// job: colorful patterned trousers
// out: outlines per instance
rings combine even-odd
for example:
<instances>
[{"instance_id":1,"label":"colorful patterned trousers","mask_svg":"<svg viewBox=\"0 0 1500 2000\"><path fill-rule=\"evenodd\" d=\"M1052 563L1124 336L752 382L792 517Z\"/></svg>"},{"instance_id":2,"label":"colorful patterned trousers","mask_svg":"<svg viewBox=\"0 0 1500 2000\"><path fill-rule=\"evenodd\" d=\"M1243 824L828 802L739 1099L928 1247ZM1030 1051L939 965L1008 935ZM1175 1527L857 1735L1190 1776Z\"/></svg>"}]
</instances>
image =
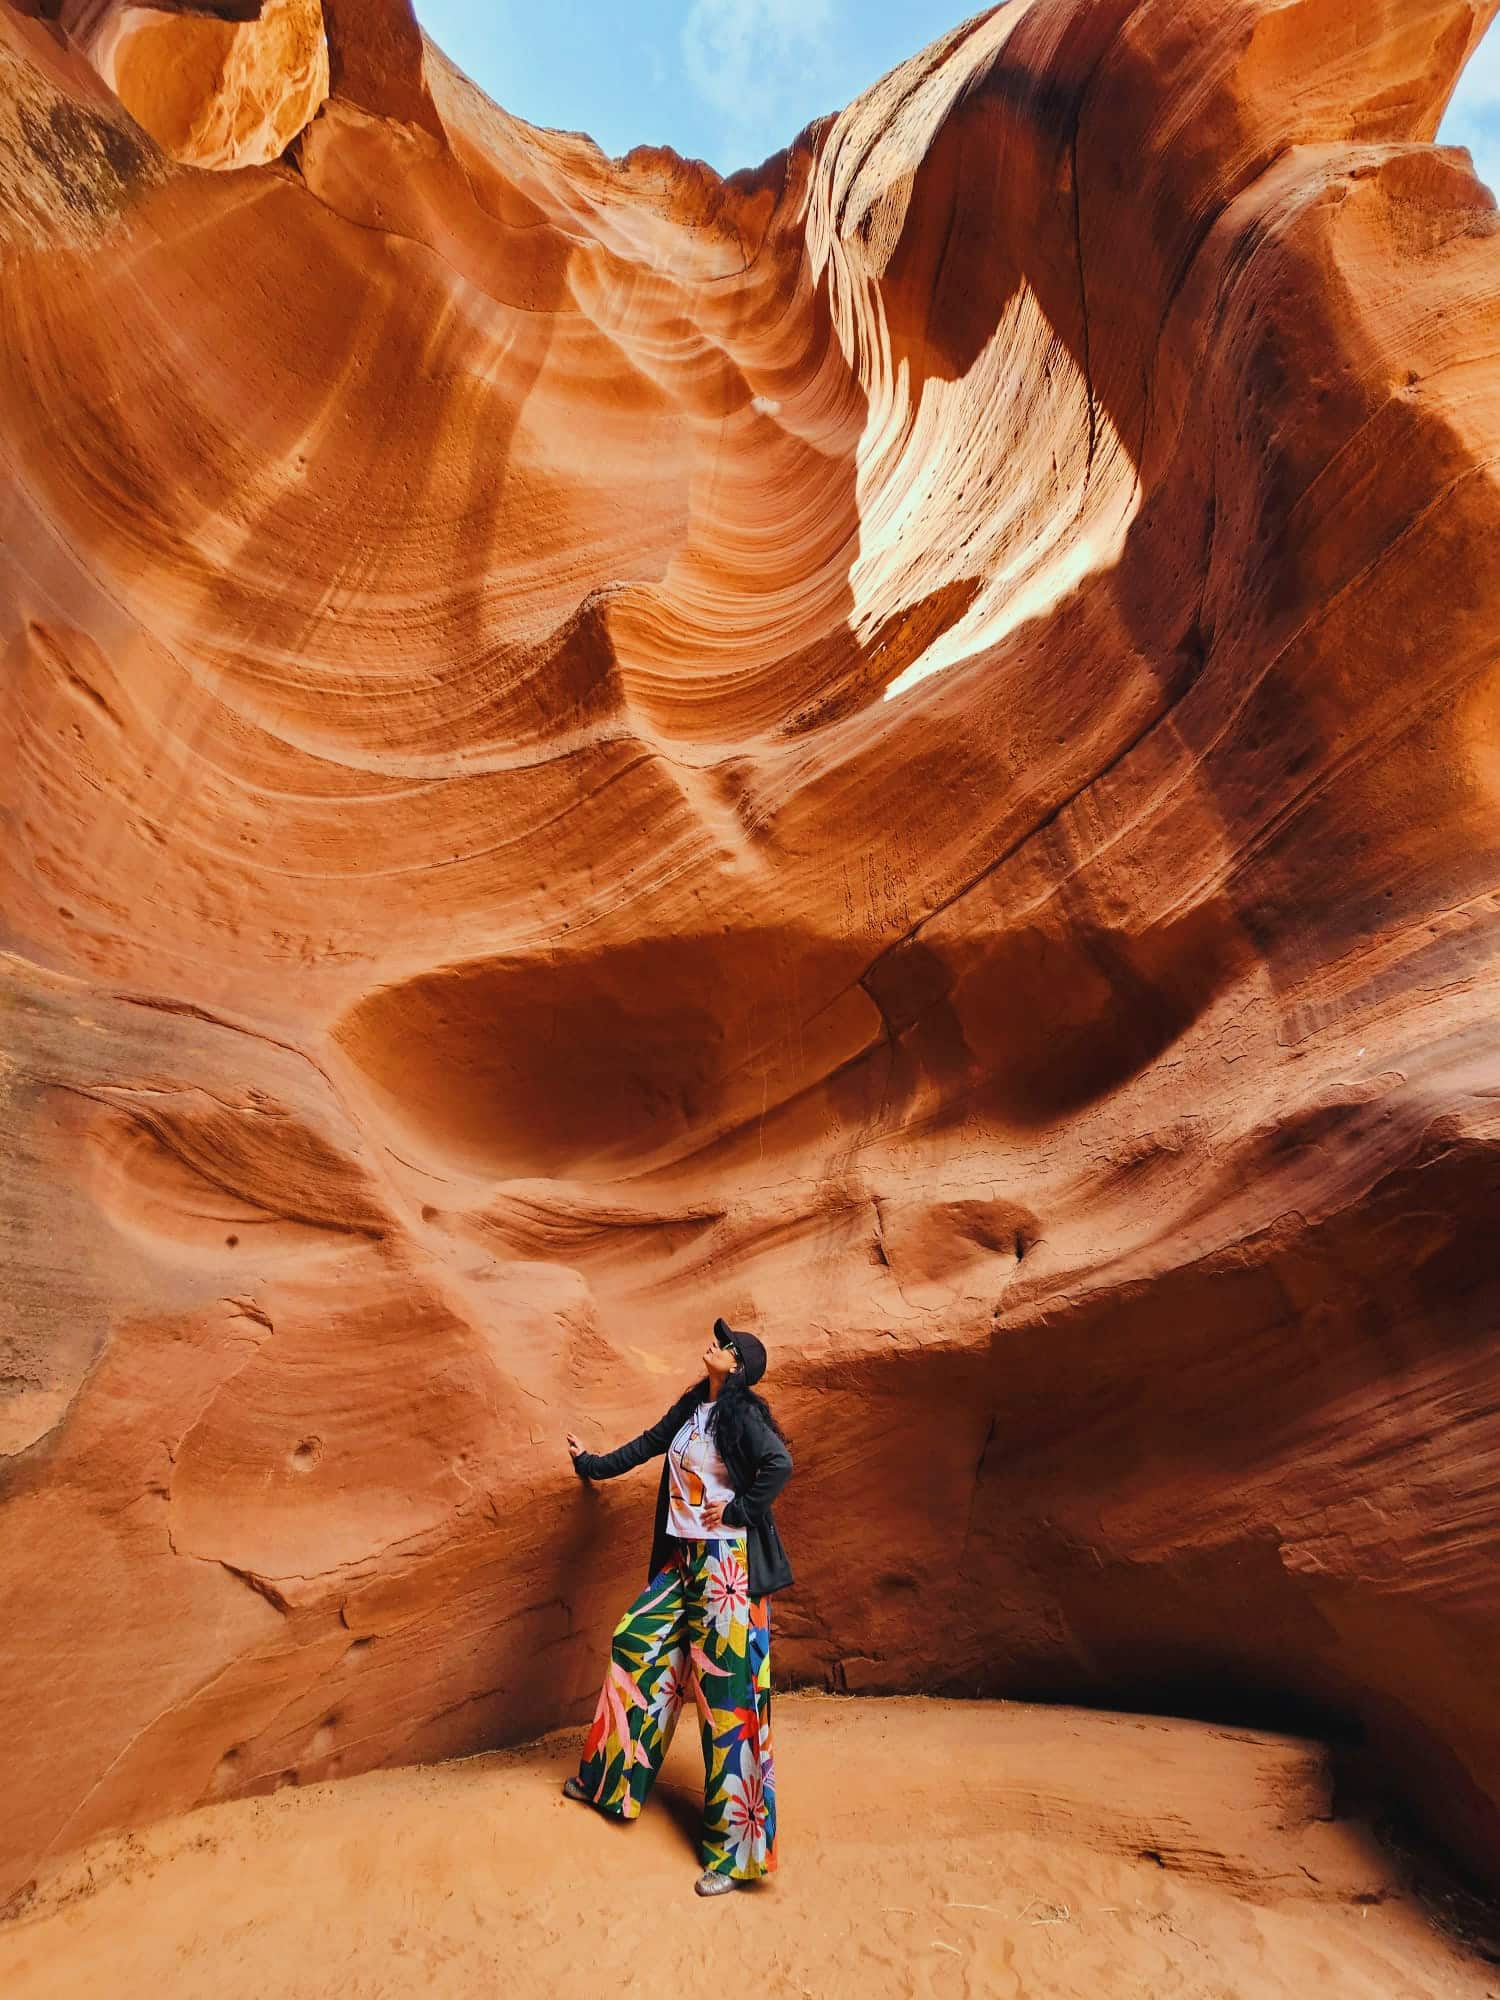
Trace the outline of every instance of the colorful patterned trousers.
<instances>
[{"instance_id":1,"label":"colorful patterned trousers","mask_svg":"<svg viewBox=\"0 0 1500 2000\"><path fill-rule=\"evenodd\" d=\"M769 1599L749 1600L743 1534L675 1543L676 1559L657 1574L624 1614L613 1634L610 1662L579 1768L579 1779L598 1808L624 1820L638 1816L663 1761L684 1702L691 1699L698 1713L705 1767L705 1793L701 1852L705 1869L747 1880L774 1871L776 1816L771 1728Z\"/></svg>"}]
</instances>

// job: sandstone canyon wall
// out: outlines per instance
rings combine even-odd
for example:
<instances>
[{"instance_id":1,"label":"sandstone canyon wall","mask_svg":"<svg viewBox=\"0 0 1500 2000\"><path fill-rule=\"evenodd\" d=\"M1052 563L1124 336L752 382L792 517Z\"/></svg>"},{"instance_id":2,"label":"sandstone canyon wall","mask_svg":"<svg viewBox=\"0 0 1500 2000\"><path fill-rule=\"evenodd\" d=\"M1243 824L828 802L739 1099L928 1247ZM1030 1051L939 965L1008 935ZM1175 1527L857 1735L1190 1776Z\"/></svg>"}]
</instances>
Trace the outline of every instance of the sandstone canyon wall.
<instances>
[{"instance_id":1,"label":"sandstone canyon wall","mask_svg":"<svg viewBox=\"0 0 1500 2000\"><path fill-rule=\"evenodd\" d=\"M3 903L0 1711L6 1716L0 1902L88 1835L214 1797L518 1739L588 1714L607 1625L645 1562L650 1484L578 1485L561 1434L618 1442L681 1387L715 1312L763 1331L799 1466L782 1511L799 1587L775 1603L780 1674L860 1690L980 1691L1357 1722L1437 1830L1482 1866L1500 1849L1496 1207L1500 242L1467 158L1429 142L1497 0L1020 0L970 21L758 170L726 180L655 150L619 161L498 112L422 40L400 0L0 9L0 358Z\"/></svg>"}]
</instances>

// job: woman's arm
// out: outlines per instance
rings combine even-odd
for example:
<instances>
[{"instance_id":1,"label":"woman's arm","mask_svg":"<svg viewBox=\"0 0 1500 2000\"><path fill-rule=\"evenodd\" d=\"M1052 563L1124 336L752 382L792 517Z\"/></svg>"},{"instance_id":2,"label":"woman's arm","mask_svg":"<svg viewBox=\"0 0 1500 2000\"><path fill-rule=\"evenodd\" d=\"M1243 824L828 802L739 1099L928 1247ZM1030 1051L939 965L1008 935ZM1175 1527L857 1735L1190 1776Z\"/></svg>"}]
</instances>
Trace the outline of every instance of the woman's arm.
<instances>
[{"instance_id":1,"label":"woman's arm","mask_svg":"<svg viewBox=\"0 0 1500 2000\"><path fill-rule=\"evenodd\" d=\"M573 1454L573 1464L580 1477L591 1481L613 1478L666 1451L682 1420L683 1407L691 1393L681 1398L653 1425L633 1439L609 1452L601 1454L580 1451Z\"/></svg>"},{"instance_id":2,"label":"woman's arm","mask_svg":"<svg viewBox=\"0 0 1500 2000\"><path fill-rule=\"evenodd\" d=\"M726 1526L746 1527L758 1524L790 1477L793 1467L792 1457L783 1440L767 1428L763 1432L764 1443L749 1487L724 1506L721 1518Z\"/></svg>"}]
</instances>

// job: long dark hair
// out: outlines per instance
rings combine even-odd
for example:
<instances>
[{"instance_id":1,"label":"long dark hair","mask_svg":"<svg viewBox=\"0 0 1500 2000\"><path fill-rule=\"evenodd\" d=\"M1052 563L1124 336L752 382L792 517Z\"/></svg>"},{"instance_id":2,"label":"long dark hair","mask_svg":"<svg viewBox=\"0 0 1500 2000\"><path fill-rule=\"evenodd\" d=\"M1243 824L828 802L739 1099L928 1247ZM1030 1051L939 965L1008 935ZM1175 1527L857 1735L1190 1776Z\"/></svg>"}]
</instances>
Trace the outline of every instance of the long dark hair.
<instances>
[{"instance_id":1,"label":"long dark hair","mask_svg":"<svg viewBox=\"0 0 1500 2000\"><path fill-rule=\"evenodd\" d=\"M741 1362L721 1387L711 1406L708 1427L726 1464L747 1470L753 1458L749 1438L756 1417L786 1444L789 1440L766 1400L750 1388ZM696 1392L699 1402L708 1398L709 1380L706 1374L697 1386Z\"/></svg>"}]
</instances>

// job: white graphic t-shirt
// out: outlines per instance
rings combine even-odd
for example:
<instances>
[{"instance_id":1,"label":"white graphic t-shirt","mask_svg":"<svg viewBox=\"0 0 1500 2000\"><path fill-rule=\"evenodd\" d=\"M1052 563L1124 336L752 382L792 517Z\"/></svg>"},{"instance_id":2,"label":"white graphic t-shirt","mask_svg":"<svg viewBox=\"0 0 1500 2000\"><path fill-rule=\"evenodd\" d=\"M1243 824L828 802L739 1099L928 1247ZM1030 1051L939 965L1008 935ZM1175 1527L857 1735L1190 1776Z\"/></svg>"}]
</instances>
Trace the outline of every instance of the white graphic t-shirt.
<instances>
[{"instance_id":1,"label":"white graphic t-shirt","mask_svg":"<svg viewBox=\"0 0 1500 2000\"><path fill-rule=\"evenodd\" d=\"M680 1428L668 1450L669 1498L667 1533L683 1540L722 1537L743 1539L745 1529L728 1527L707 1528L699 1511L707 1501L727 1505L734 1496L734 1489L707 1424L713 1404L705 1399Z\"/></svg>"}]
</instances>

